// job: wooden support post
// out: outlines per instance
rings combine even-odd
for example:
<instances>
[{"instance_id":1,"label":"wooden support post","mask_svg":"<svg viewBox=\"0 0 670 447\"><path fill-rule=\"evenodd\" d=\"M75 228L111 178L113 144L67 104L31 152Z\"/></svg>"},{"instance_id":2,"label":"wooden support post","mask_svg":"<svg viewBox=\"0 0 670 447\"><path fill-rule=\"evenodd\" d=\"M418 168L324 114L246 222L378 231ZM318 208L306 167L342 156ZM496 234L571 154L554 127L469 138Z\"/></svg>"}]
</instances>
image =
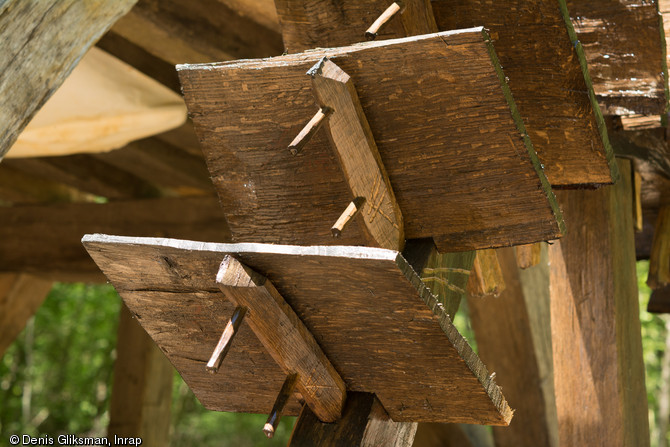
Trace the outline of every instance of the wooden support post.
<instances>
[{"instance_id":1,"label":"wooden support post","mask_svg":"<svg viewBox=\"0 0 670 447\"><path fill-rule=\"evenodd\" d=\"M3 99L0 109L0 160L10 148L20 133L36 112L62 83L89 48L113 23L133 6L136 0L124 0L89 3L76 0L53 0L33 1L12 0L3 2L1 8L0 38L4 50L0 54L0 95Z\"/></svg>"},{"instance_id":2,"label":"wooden support post","mask_svg":"<svg viewBox=\"0 0 670 447\"><path fill-rule=\"evenodd\" d=\"M319 110L305 126L288 146L289 151L294 155L296 155L301 152L304 147L318 130L326 119L332 112L333 110L322 106Z\"/></svg>"},{"instance_id":3,"label":"wooden support post","mask_svg":"<svg viewBox=\"0 0 670 447\"><path fill-rule=\"evenodd\" d=\"M489 369L496 372L496 379L515 407L515 421L508 428L493 427L493 433L497 447L533 447L538 446L559 447L556 410L553 387L552 346L551 340L549 308L549 275L546 248L538 265L524 270L519 269L513 247L496 250L506 287L498 297L488 296L477 298L469 297L468 304L472 326L474 330L480 355Z\"/></svg>"},{"instance_id":4,"label":"wooden support post","mask_svg":"<svg viewBox=\"0 0 670 447\"><path fill-rule=\"evenodd\" d=\"M670 313L670 285L666 286L652 291L648 305L647 310L652 313Z\"/></svg>"},{"instance_id":5,"label":"wooden support post","mask_svg":"<svg viewBox=\"0 0 670 447\"><path fill-rule=\"evenodd\" d=\"M35 313L51 290L52 282L33 275L18 273L0 273L0 359L4 354L6 350L24 328L27 322Z\"/></svg>"},{"instance_id":6,"label":"wooden support post","mask_svg":"<svg viewBox=\"0 0 670 447\"><path fill-rule=\"evenodd\" d=\"M287 403L292 394L298 379L298 374L289 374L283 384L263 429L265 435L269 438L273 437Z\"/></svg>"},{"instance_id":7,"label":"wooden support post","mask_svg":"<svg viewBox=\"0 0 670 447\"><path fill-rule=\"evenodd\" d=\"M515 247L516 253L516 257L518 266L522 269L526 269L539 264L542 246L541 243L537 243L533 244L529 244L517 246Z\"/></svg>"},{"instance_id":8,"label":"wooden support post","mask_svg":"<svg viewBox=\"0 0 670 447\"><path fill-rule=\"evenodd\" d=\"M467 286L468 296L479 297L490 295L497 296L505 289L505 283L497 256L495 250L491 249L485 249L483 250L478 250L474 262L473 268Z\"/></svg>"},{"instance_id":9,"label":"wooden support post","mask_svg":"<svg viewBox=\"0 0 670 447\"><path fill-rule=\"evenodd\" d=\"M142 437L142 446L161 447L169 444L170 410L174 369L168 360L135 319L126 306L122 305L118 330L117 357L114 369L114 379L112 391L108 436L131 437Z\"/></svg>"},{"instance_id":10,"label":"wooden support post","mask_svg":"<svg viewBox=\"0 0 670 447\"><path fill-rule=\"evenodd\" d=\"M649 266L649 273L647 283L651 289L658 289L670 284L670 206L664 206L659 211L655 226L652 248Z\"/></svg>"},{"instance_id":11,"label":"wooden support post","mask_svg":"<svg viewBox=\"0 0 670 447\"><path fill-rule=\"evenodd\" d=\"M309 331L275 288L270 281L239 262L230 255L226 255L221 264L216 280L221 290L230 301L237 306L244 306L249 309L247 322L269 353L287 374L298 374L296 387L314 413L324 422L333 422L340 417L346 395L346 386Z\"/></svg>"},{"instance_id":12,"label":"wooden support post","mask_svg":"<svg viewBox=\"0 0 670 447\"><path fill-rule=\"evenodd\" d=\"M392 19L397 13L401 12L402 6L402 1L395 1L381 14L365 32L365 36L367 40L372 40L376 39L378 33L386 23Z\"/></svg>"},{"instance_id":13,"label":"wooden support post","mask_svg":"<svg viewBox=\"0 0 670 447\"><path fill-rule=\"evenodd\" d=\"M620 179L616 185L595 190L558 191L557 195L566 217L576 231L569 231L567 236L549 246L551 313L551 327L553 343L554 376L560 445L588 445L642 447L649 445L648 411L641 340L632 213L630 164L628 160L619 160Z\"/></svg>"},{"instance_id":14,"label":"wooden support post","mask_svg":"<svg viewBox=\"0 0 670 447\"><path fill-rule=\"evenodd\" d=\"M335 110L326 125L330 139L350 188L354 196L365 198L362 208L365 225L371 237L379 247L401 251L404 245L404 235L402 215L368 123L362 108L351 77L335 64L324 57L307 73L312 77L313 91L321 106Z\"/></svg>"},{"instance_id":15,"label":"wooden support post","mask_svg":"<svg viewBox=\"0 0 670 447\"><path fill-rule=\"evenodd\" d=\"M396 422L392 421L374 394L350 392L341 419L333 424L321 423L306 404L297 420L288 447L310 447L314 446L327 447L345 446L350 447L408 447L412 446L416 430L417 424L409 422Z\"/></svg>"},{"instance_id":16,"label":"wooden support post","mask_svg":"<svg viewBox=\"0 0 670 447\"><path fill-rule=\"evenodd\" d=\"M223 332L211 357L206 366L207 371L213 374L217 372L230 348L234 337L237 333L245 315L247 310L247 307L237 307L234 312L231 318L228 322Z\"/></svg>"}]
</instances>

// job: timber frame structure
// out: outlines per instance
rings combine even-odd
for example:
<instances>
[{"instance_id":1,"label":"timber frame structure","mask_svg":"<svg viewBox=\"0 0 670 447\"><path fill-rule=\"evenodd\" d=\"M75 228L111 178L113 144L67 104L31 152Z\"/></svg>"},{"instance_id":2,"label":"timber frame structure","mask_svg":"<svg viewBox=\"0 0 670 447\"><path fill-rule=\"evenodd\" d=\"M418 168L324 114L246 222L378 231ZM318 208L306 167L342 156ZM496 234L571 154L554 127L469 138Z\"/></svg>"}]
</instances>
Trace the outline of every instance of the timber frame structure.
<instances>
[{"instance_id":1,"label":"timber frame structure","mask_svg":"<svg viewBox=\"0 0 670 447\"><path fill-rule=\"evenodd\" d=\"M53 282L112 282L123 299L108 434L142 437L146 446L168 446L169 392L174 367L209 410L268 413L264 431L271 438L282 415L299 415L289 445L412 446L649 446L649 433L635 261L649 258L650 311L670 313L670 149L667 142L668 82L666 35L670 35L670 1L540 0L343 0L91 0L6 0L0 8L0 356L43 302ZM478 347L476 354L451 322L465 299ZM489 437L481 425L495 426Z\"/></svg>"}]
</instances>

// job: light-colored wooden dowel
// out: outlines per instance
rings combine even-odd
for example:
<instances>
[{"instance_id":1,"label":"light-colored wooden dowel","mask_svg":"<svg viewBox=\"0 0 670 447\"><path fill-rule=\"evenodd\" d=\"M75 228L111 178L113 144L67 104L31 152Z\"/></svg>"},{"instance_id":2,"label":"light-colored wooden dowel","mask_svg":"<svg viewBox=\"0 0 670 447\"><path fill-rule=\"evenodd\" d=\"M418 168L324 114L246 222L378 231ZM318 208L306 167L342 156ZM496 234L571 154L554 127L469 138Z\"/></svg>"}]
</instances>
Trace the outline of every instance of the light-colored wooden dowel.
<instances>
[{"instance_id":1,"label":"light-colored wooden dowel","mask_svg":"<svg viewBox=\"0 0 670 447\"><path fill-rule=\"evenodd\" d=\"M309 141L318 130L328 116L332 113L332 109L323 106L312 118L288 146L289 150L293 155L297 155Z\"/></svg>"},{"instance_id":2,"label":"light-colored wooden dowel","mask_svg":"<svg viewBox=\"0 0 670 447\"><path fill-rule=\"evenodd\" d=\"M532 244L520 245L515 247L516 251L515 253L518 267L522 269L526 269L536 265L540 262L541 247L541 243L536 243Z\"/></svg>"},{"instance_id":3,"label":"light-colored wooden dowel","mask_svg":"<svg viewBox=\"0 0 670 447\"><path fill-rule=\"evenodd\" d=\"M219 369L223 360L231 347L234 336L236 335L242 322L248 308L241 306L237 306L231 318L228 322L209 361L206 366L207 371L214 375Z\"/></svg>"},{"instance_id":4,"label":"light-colored wooden dowel","mask_svg":"<svg viewBox=\"0 0 670 447\"><path fill-rule=\"evenodd\" d=\"M270 414L263 428L263 431L268 438L272 438L274 435L282 415L284 409L289 399L290 398L297 383L298 374L289 374L287 377L276 399Z\"/></svg>"},{"instance_id":5,"label":"light-colored wooden dowel","mask_svg":"<svg viewBox=\"0 0 670 447\"><path fill-rule=\"evenodd\" d=\"M642 181L641 174L637 170L633 170L633 217L634 227L636 232L641 232L643 229L643 223L642 204L641 193Z\"/></svg>"},{"instance_id":6,"label":"light-colored wooden dowel","mask_svg":"<svg viewBox=\"0 0 670 447\"><path fill-rule=\"evenodd\" d=\"M382 27L392 19L402 8L401 2L396 1L389 6L373 23L365 32L365 36L367 40L374 40L377 36Z\"/></svg>"},{"instance_id":7,"label":"light-colored wooden dowel","mask_svg":"<svg viewBox=\"0 0 670 447\"><path fill-rule=\"evenodd\" d=\"M360 196L352 201L341 215L336 222L331 228L331 232L334 238L339 238L344 228L351 220L360 210L363 203L364 203L365 199Z\"/></svg>"}]
</instances>

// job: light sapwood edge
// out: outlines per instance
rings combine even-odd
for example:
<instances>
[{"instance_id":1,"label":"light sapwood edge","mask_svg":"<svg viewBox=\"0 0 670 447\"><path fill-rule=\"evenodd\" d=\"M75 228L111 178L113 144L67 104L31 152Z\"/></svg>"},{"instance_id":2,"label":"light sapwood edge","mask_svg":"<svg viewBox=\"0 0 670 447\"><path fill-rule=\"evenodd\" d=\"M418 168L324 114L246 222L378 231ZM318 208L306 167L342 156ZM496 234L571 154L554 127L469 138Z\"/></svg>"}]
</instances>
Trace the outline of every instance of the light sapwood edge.
<instances>
[{"instance_id":1,"label":"light sapwood edge","mask_svg":"<svg viewBox=\"0 0 670 447\"><path fill-rule=\"evenodd\" d=\"M331 228L331 232L334 238L339 238L344 228L353 218L360 210L365 198L361 197L357 197L349 204L342 214Z\"/></svg>"},{"instance_id":2,"label":"light sapwood edge","mask_svg":"<svg viewBox=\"0 0 670 447\"><path fill-rule=\"evenodd\" d=\"M297 384L298 374L294 373L288 375L282 386L267 420L263 427L263 431L267 438L272 438L281 419L283 411Z\"/></svg>"},{"instance_id":3,"label":"light sapwood edge","mask_svg":"<svg viewBox=\"0 0 670 447\"><path fill-rule=\"evenodd\" d=\"M403 3L399 0L392 3L373 23L365 32L365 36L367 40L375 40L379 32L384 26L387 23L398 13L403 9Z\"/></svg>"},{"instance_id":4,"label":"light sapwood edge","mask_svg":"<svg viewBox=\"0 0 670 447\"><path fill-rule=\"evenodd\" d=\"M247 307L239 306L235 308L235 309L233 314L227 324L206 366L206 370L210 373L213 374L217 373L225 357L229 350L247 311Z\"/></svg>"}]
</instances>

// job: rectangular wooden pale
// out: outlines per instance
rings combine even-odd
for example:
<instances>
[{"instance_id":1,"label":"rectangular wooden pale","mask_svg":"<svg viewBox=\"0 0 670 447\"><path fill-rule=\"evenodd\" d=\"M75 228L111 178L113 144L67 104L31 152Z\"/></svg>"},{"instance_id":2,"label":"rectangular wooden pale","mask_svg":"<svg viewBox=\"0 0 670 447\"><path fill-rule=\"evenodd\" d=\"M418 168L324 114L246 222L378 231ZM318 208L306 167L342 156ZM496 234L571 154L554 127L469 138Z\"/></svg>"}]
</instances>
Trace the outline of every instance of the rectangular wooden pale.
<instances>
[{"instance_id":1,"label":"rectangular wooden pale","mask_svg":"<svg viewBox=\"0 0 670 447\"><path fill-rule=\"evenodd\" d=\"M450 318L402 256L396 251L364 247L322 246L304 247L261 244L221 244L150 238L129 238L90 234L82 240L88 251L108 277L138 320L165 353L203 404L213 410L269 413L286 376L244 321L217 375L205 371L205 365L235 305L223 296L216 282L217 271L224 256L229 254L268 278L307 328L346 384L348 390L375 393L394 421L427 421L506 425L511 420L511 411L495 382L489 376L485 367L452 324ZM299 404L294 396L283 414L298 414Z\"/></svg>"},{"instance_id":2,"label":"rectangular wooden pale","mask_svg":"<svg viewBox=\"0 0 670 447\"><path fill-rule=\"evenodd\" d=\"M229 223L234 241L333 245L330 228L353 198L323 127L296 156L287 147L319 108L306 72L325 55L351 77L403 217L406 239L432 237L440 251L456 251L534 242L559 237L563 232L563 222L555 200L526 132L488 37L482 27L315 51L267 59L203 65L178 65L187 105L193 118L213 180ZM356 225L350 225L337 242L348 245L369 245L369 241Z\"/></svg>"}]
</instances>

